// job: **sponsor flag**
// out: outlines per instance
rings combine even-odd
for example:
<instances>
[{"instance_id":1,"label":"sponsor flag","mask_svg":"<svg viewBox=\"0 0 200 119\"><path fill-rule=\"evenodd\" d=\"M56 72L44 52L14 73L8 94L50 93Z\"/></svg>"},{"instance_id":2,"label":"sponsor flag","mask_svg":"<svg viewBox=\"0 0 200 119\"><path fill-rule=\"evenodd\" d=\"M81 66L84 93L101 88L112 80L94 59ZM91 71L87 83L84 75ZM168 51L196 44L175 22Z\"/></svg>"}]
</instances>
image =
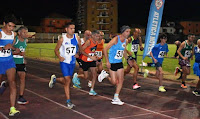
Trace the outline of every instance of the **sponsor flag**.
<instances>
[{"instance_id":1,"label":"sponsor flag","mask_svg":"<svg viewBox=\"0 0 200 119\"><path fill-rule=\"evenodd\" d=\"M157 42L158 37L161 23L163 11L164 5L165 0L153 0L151 4L149 15L147 27L145 41L145 45L143 55L143 60L146 56L150 56L150 52Z\"/></svg>"}]
</instances>

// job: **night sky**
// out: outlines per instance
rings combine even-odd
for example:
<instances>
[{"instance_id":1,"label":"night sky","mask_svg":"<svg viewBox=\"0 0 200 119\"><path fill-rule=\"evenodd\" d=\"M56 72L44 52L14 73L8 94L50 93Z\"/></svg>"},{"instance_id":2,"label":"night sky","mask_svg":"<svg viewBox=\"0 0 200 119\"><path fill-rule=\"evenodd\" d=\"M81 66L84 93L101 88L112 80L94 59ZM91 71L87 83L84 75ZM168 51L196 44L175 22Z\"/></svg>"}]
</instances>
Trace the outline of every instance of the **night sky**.
<instances>
[{"instance_id":1,"label":"night sky","mask_svg":"<svg viewBox=\"0 0 200 119\"><path fill-rule=\"evenodd\" d=\"M49 14L54 12L62 14L66 16L75 20L76 19L77 3L78 0L57 0L53 2L54 1L46 0L35 0L31 1L25 0L17 0L13 1L5 0L2 2L1 0L0 13L0 21L2 21L3 16L9 13L13 13L19 18L21 17L24 22L25 25L38 25L40 24L40 20ZM142 26L146 26L151 2L151 0L118 0L119 24L119 26L126 24L126 25L137 24ZM190 20L196 20L200 21L200 0L165 0L165 4L163 16L163 20L173 21Z\"/></svg>"}]
</instances>

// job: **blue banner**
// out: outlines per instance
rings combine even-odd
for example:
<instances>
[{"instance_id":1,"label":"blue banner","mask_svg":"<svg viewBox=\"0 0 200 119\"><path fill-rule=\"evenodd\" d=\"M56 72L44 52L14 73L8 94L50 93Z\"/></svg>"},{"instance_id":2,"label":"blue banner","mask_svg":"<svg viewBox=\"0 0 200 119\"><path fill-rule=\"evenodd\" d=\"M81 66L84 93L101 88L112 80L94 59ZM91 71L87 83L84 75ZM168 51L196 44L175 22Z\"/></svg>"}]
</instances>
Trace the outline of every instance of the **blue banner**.
<instances>
[{"instance_id":1,"label":"blue banner","mask_svg":"<svg viewBox=\"0 0 200 119\"><path fill-rule=\"evenodd\" d=\"M158 37L161 23L163 11L164 5L165 0L153 0L151 4L149 15L147 27L145 41L145 45L143 55L143 60L146 56L150 56L150 53L152 49L155 45L157 42Z\"/></svg>"}]
</instances>

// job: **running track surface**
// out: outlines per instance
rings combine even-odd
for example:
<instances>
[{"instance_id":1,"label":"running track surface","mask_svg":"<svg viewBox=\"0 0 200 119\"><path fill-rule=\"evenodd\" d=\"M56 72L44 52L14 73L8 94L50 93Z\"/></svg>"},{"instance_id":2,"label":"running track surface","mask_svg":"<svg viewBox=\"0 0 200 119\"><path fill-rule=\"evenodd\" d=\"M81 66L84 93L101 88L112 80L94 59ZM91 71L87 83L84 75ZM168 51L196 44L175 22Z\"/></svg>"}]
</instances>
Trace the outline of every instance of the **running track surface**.
<instances>
[{"instance_id":1,"label":"running track surface","mask_svg":"<svg viewBox=\"0 0 200 119\"><path fill-rule=\"evenodd\" d=\"M98 96L89 96L88 92L87 81L81 79L81 89L77 89L71 88L71 98L72 102L77 106L72 109L68 109L65 105L65 98L63 86L57 83L53 89L48 88L48 83L52 74L56 74L57 78L58 77L62 76L59 65L58 63L54 63L36 60L37 59L28 59L27 70L28 70L26 80L25 98L29 101L29 105L20 105L16 104L17 109L21 110L21 114L15 117L9 117L8 115L10 103L9 102L9 89L6 90L3 95L0 95L0 119L16 118L19 119L173 119L177 118L182 119L200 119L200 97L197 97L191 93L195 86L188 84L188 89L180 89L180 83L166 80L163 83L168 91L164 93L158 92L158 80L151 78L145 79L139 76L138 78L138 82L141 86L141 88L137 90L132 90L132 79L130 74L126 76L124 81L123 88L120 94L120 99L126 103L123 106L113 105L111 103L112 98L115 91L115 87L111 85L106 79L101 84L97 81L95 86L95 90L98 94Z\"/></svg>"}]
</instances>

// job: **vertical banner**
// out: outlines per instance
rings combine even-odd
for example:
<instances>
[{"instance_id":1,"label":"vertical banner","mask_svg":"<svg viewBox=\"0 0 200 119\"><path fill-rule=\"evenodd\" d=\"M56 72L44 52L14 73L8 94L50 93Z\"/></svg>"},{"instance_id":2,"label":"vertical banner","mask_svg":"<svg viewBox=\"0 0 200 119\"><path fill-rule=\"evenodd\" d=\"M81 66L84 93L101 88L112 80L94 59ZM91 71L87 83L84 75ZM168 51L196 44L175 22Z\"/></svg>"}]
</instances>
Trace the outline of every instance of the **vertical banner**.
<instances>
[{"instance_id":1,"label":"vertical banner","mask_svg":"<svg viewBox=\"0 0 200 119\"><path fill-rule=\"evenodd\" d=\"M157 42L158 37L161 23L163 11L164 5L165 0L153 0L151 4L148 20L147 29L146 31L145 44L143 55L143 60L145 57L146 56L150 56L150 52Z\"/></svg>"}]
</instances>

